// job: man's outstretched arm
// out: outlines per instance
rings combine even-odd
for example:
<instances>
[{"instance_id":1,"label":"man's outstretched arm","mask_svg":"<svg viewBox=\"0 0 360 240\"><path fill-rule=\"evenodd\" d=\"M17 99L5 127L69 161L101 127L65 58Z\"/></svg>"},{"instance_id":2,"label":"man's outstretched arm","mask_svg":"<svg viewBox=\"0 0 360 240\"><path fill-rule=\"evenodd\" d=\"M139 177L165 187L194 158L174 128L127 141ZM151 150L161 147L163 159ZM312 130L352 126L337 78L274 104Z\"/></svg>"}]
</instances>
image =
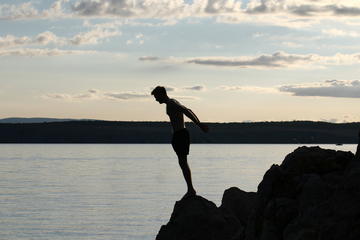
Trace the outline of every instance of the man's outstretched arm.
<instances>
[{"instance_id":1,"label":"man's outstretched arm","mask_svg":"<svg viewBox=\"0 0 360 240\"><path fill-rule=\"evenodd\" d=\"M205 124L201 123L197 116L192 111L192 110L185 107L182 108L182 109L185 116L186 116L190 119L198 126L203 130L201 131L207 132L209 131L209 127Z\"/></svg>"}]
</instances>

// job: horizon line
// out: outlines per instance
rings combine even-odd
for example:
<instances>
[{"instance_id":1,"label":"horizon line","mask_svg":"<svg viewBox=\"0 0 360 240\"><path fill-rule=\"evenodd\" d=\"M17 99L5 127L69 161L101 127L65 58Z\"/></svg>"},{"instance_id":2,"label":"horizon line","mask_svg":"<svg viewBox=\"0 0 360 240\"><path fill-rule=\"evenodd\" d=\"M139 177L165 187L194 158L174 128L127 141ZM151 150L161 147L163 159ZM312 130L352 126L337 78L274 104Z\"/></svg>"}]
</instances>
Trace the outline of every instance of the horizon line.
<instances>
[{"instance_id":1,"label":"horizon line","mask_svg":"<svg viewBox=\"0 0 360 240\"><path fill-rule=\"evenodd\" d=\"M11 120L11 119L20 121L21 119L28 120L34 120L39 119L39 120L43 119L45 123L47 119L48 120L53 120L58 122L65 121L63 122L72 121L94 121L115 122L168 122L168 120L110 120L104 119L82 118L66 118L60 117L62 118L50 117L6 117L4 118L0 118L0 122L6 120ZM256 123L277 122L313 122L324 123L339 124L343 124L360 123L360 121L356 121L348 122L344 121L342 122L338 122L322 120L304 120L294 119L292 120L257 120L251 121L253 120L237 121L204 121L202 122L211 123ZM184 121L187 123L191 123L191 121ZM33 122L36 123L42 123L40 122ZM20 123L22 122L17 122Z\"/></svg>"}]
</instances>

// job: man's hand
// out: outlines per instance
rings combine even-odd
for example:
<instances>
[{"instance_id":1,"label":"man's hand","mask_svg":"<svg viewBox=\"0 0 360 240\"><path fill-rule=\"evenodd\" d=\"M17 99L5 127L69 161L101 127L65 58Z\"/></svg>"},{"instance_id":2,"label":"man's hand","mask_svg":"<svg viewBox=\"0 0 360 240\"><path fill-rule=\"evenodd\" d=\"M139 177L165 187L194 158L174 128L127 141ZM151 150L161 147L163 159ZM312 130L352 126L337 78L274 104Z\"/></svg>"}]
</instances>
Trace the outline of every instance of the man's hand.
<instances>
[{"instance_id":1,"label":"man's hand","mask_svg":"<svg viewBox=\"0 0 360 240\"><path fill-rule=\"evenodd\" d=\"M209 131L209 127L205 124L201 123L200 122L198 126L202 129L201 130L204 132L208 132Z\"/></svg>"}]
</instances>

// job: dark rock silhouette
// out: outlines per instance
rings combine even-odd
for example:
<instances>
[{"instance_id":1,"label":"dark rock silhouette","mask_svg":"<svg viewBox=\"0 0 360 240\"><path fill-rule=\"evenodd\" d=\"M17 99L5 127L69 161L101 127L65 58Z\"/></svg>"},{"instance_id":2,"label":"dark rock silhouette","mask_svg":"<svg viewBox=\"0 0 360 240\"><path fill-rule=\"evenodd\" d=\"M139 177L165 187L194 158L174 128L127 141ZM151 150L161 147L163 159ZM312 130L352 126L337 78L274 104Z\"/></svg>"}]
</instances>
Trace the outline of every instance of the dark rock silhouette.
<instances>
[{"instance_id":1,"label":"dark rock silhouette","mask_svg":"<svg viewBox=\"0 0 360 240\"><path fill-rule=\"evenodd\" d=\"M360 130L358 135L359 137L359 141L356 153L355 158L360 161Z\"/></svg>"},{"instance_id":2,"label":"dark rock silhouette","mask_svg":"<svg viewBox=\"0 0 360 240\"><path fill-rule=\"evenodd\" d=\"M174 209L169 222L167 225L161 227L160 231L156 239L159 240L185 240L189 239L198 240L213 240L217 239L230 240L236 238L241 239L244 230L239 220L232 214L225 213L213 203L200 196L192 196L176 202Z\"/></svg>"},{"instance_id":3,"label":"dark rock silhouette","mask_svg":"<svg viewBox=\"0 0 360 240\"><path fill-rule=\"evenodd\" d=\"M181 200L175 204L174 211L168 224L161 227L157 240L188 240L192 239L223 240L229 239L236 240L346 240L360 239L360 143L355 154L348 152L322 149L318 147L300 147L286 157L280 166L275 164L267 171L258 187L257 193L245 192L235 187L225 190L221 207L216 207L215 204L199 196Z\"/></svg>"}]
</instances>

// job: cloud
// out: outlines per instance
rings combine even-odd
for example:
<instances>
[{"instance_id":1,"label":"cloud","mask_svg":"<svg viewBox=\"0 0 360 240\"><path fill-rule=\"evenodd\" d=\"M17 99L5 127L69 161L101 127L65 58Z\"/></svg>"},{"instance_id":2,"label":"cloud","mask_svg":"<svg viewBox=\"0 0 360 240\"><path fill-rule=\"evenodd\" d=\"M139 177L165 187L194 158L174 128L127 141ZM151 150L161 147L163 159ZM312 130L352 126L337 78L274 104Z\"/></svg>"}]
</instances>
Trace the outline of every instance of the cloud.
<instances>
[{"instance_id":1,"label":"cloud","mask_svg":"<svg viewBox=\"0 0 360 240\"><path fill-rule=\"evenodd\" d=\"M258 24L283 26L291 28L301 28L308 27L315 24L320 24L322 20L328 20L342 22L346 24L351 24L348 20L354 21L354 17L360 17L360 5L359 1L347 0L343 0L340 5L338 1L330 0L252 0L242 8L241 13L222 15L217 15L217 21L219 22L236 24L245 22Z\"/></svg>"},{"instance_id":2,"label":"cloud","mask_svg":"<svg viewBox=\"0 0 360 240\"><path fill-rule=\"evenodd\" d=\"M174 92L180 90L178 88L167 86L165 86L166 91L169 92Z\"/></svg>"},{"instance_id":3,"label":"cloud","mask_svg":"<svg viewBox=\"0 0 360 240\"><path fill-rule=\"evenodd\" d=\"M185 100L198 100L201 98L194 96L172 96L176 99Z\"/></svg>"},{"instance_id":4,"label":"cloud","mask_svg":"<svg viewBox=\"0 0 360 240\"><path fill-rule=\"evenodd\" d=\"M46 45L50 43L54 43L63 44L63 40L55 35L55 34L49 31L48 31L41 33L34 39L32 43L35 44L37 44Z\"/></svg>"},{"instance_id":5,"label":"cloud","mask_svg":"<svg viewBox=\"0 0 360 240\"><path fill-rule=\"evenodd\" d=\"M142 0L137 1L129 0L104 0L100 1L94 0L81 0L72 5L73 12L77 15L85 17L112 17L135 18L155 18L159 19L164 18L179 18L208 15L224 14L228 13L241 12L241 1L231 0L196 0L191 3L181 0L168 0L164 1Z\"/></svg>"},{"instance_id":6,"label":"cloud","mask_svg":"<svg viewBox=\"0 0 360 240\"><path fill-rule=\"evenodd\" d=\"M34 7L32 2L30 2L19 4L0 4L0 20L11 20L32 19L51 18L68 17L64 12L63 4L69 2L69 0L57 0L47 9L40 11Z\"/></svg>"},{"instance_id":7,"label":"cloud","mask_svg":"<svg viewBox=\"0 0 360 240\"><path fill-rule=\"evenodd\" d=\"M339 29L331 28L333 29L328 29L322 30L322 33L333 37L358 37L360 36L360 32L352 31L347 31Z\"/></svg>"},{"instance_id":8,"label":"cloud","mask_svg":"<svg viewBox=\"0 0 360 240\"><path fill-rule=\"evenodd\" d=\"M22 46L37 45L47 45L51 44L60 45L77 45L94 44L98 44L101 40L121 35L121 32L116 29L114 25L93 25L95 26L87 25L90 23L86 23L85 25L92 28L94 28L89 31L80 33L70 38L66 38L60 37L49 31L41 33L34 37L30 37L26 36L18 37L11 35L7 35L3 37L0 36L0 48L10 48Z\"/></svg>"},{"instance_id":9,"label":"cloud","mask_svg":"<svg viewBox=\"0 0 360 240\"><path fill-rule=\"evenodd\" d=\"M77 102L83 100L96 99L96 95L89 91L85 93L75 94L57 93L50 93L43 96L43 98L48 99L52 99L63 100L73 102Z\"/></svg>"},{"instance_id":10,"label":"cloud","mask_svg":"<svg viewBox=\"0 0 360 240\"><path fill-rule=\"evenodd\" d=\"M56 0L51 6L49 9L45 9L42 13L41 15L42 15L46 18L62 17L66 17L66 14L65 14L63 5L71 0Z\"/></svg>"},{"instance_id":11,"label":"cloud","mask_svg":"<svg viewBox=\"0 0 360 240\"><path fill-rule=\"evenodd\" d=\"M181 58L169 57L171 58L148 57L138 58L142 61L161 61L168 64L188 64L203 65L215 67L251 68L261 68L265 69L270 68L316 68L334 65L345 65L360 64L360 53L348 54L341 54L339 53L332 56L323 56L316 54L292 54L284 52L277 52L271 55L265 54L258 56L243 56L225 57L217 56L203 57Z\"/></svg>"},{"instance_id":12,"label":"cloud","mask_svg":"<svg viewBox=\"0 0 360 240\"><path fill-rule=\"evenodd\" d=\"M160 57L152 56L141 56L143 57L139 57L138 60L143 61L157 61L162 59Z\"/></svg>"},{"instance_id":13,"label":"cloud","mask_svg":"<svg viewBox=\"0 0 360 240\"><path fill-rule=\"evenodd\" d=\"M233 15L237 16L246 15L292 15L298 17L315 17L354 16L360 16L360 5L357 1L347 0L341 1L341 5L336 4L333 0L324 0L320 1L308 0L253 0L248 2L239 0L195 0L191 2L180 0L154 1L150 0L140 0L136 1L130 0L78 0L72 6L73 12L81 16L123 17L162 18L178 18L192 16Z\"/></svg>"},{"instance_id":14,"label":"cloud","mask_svg":"<svg viewBox=\"0 0 360 240\"><path fill-rule=\"evenodd\" d=\"M30 57L43 56L53 56L72 55L94 54L96 53L95 51L75 50L63 50L55 48L53 49L46 49L26 48L23 48L19 49L8 49L0 50L0 56L26 56Z\"/></svg>"},{"instance_id":15,"label":"cloud","mask_svg":"<svg viewBox=\"0 0 360 240\"><path fill-rule=\"evenodd\" d=\"M77 102L87 100L139 100L148 99L150 98L150 94L143 93L129 92L115 92L103 91L96 89L89 89L89 90L83 93L72 94L62 93L50 93L43 96L43 98L48 99L52 99L63 100L73 102Z\"/></svg>"},{"instance_id":16,"label":"cloud","mask_svg":"<svg viewBox=\"0 0 360 240\"><path fill-rule=\"evenodd\" d=\"M0 37L0 48L9 48L27 45L46 45L52 43L58 43L63 42L56 35L51 32L47 31L37 35L36 37L32 38L31 38L27 36L18 37L11 35L7 35L3 37Z\"/></svg>"},{"instance_id":17,"label":"cloud","mask_svg":"<svg viewBox=\"0 0 360 240\"><path fill-rule=\"evenodd\" d=\"M269 94L279 93L279 91L277 88L271 87L267 87L249 86L229 86L223 85L218 88L221 89L225 91L241 91L259 93L271 93Z\"/></svg>"},{"instance_id":18,"label":"cloud","mask_svg":"<svg viewBox=\"0 0 360 240\"><path fill-rule=\"evenodd\" d=\"M136 44L141 45L145 43L144 36L142 33L140 33L136 34L133 38L134 39L128 39L126 43L128 45L132 44ZM142 60L147 61L145 60L150 60L150 57L142 57L138 60Z\"/></svg>"},{"instance_id":19,"label":"cloud","mask_svg":"<svg viewBox=\"0 0 360 240\"><path fill-rule=\"evenodd\" d=\"M251 14L265 14L284 13L293 15L298 16L306 17L327 16L360 16L360 6L359 2L350 0L345 0L341 1L341 5L337 4L337 1L329 0L284 0L256 0L254 1L250 1L246 8L245 7L245 12Z\"/></svg>"},{"instance_id":20,"label":"cloud","mask_svg":"<svg viewBox=\"0 0 360 240\"><path fill-rule=\"evenodd\" d=\"M360 5L359 1L353 0L342 0L341 2L333 0L219 0L195 0L191 1L185 0L97 0L57 0L47 9L39 9L31 2L20 4L0 4L0 19L14 20L21 19L69 18L101 18L132 19L157 19L163 21L161 24L175 24L180 19L188 18L191 19L195 18L214 17L220 22L231 23L242 23L246 22L254 24L277 25L297 28L319 23L323 20L341 21L350 25L354 17L360 17ZM144 23L150 25L155 25L151 23Z\"/></svg>"},{"instance_id":21,"label":"cloud","mask_svg":"<svg viewBox=\"0 0 360 240\"><path fill-rule=\"evenodd\" d=\"M134 18L145 19L149 18L162 19L172 19L216 17L218 22L235 23L242 23L246 22L285 26L293 28L307 26L318 23L324 19L328 19L341 21L355 17L360 16L360 2L351 0L343 0L339 5L337 1L331 0L253 0L249 1L241 0L196 0L192 1L178 0L157 1L149 0L105 0L101 1L95 0L78 0L72 6L73 14L82 17L107 17Z\"/></svg>"},{"instance_id":22,"label":"cloud","mask_svg":"<svg viewBox=\"0 0 360 240\"><path fill-rule=\"evenodd\" d=\"M322 82L317 82L308 84L286 85L270 87L246 86L228 86L224 85L217 88L225 91L241 91L259 93L264 94L290 94L293 96L301 96L324 97L347 98L360 98L360 80L329 80Z\"/></svg>"},{"instance_id":23,"label":"cloud","mask_svg":"<svg viewBox=\"0 0 360 240\"><path fill-rule=\"evenodd\" d=\"M48 49L49 48L44 49L28 48L30 46L46 46L52 44L59 46L68 45L77 45L94 44L98 44L101 40L116 36L121 35L121 32L113 28L115 26L105 25L100 25L88 26L94 29L89 30L91 31L81 33L69 38L60 37L49 31L43 32L33 37L25 36L18 37L12 35L0 36L0 56L54 56L74 54L84 54L95 53L95 51L71 50L61 50L56 48Z\"/></svg>"},{"instance_id":24,"label":"cloud","mask_svg":"<svg viewBox=\"0 0 360 240\"><path fill-rule=\"evenodd\" d=\"M60 101L75 102L100 100L104 101L108 100L113 101L142 101L151 99L150 90L149 93L140 92L136 92L128 91L130 92L107 91L103 91L96 89L89 89L88 91L81 93L72 94L64 93L51 93L43 95L42 98L47 99L62 100ZM184 100L197 100L200 98L193 96L183 96L171 96L177 99ZM169 92L172 87L167 88Z\"/></svg>"},{"instance_id":25,"label":"cloud","mask_svg":"<svg viewBox=\"0 0 360 240\"><path fill-rule=\"evenodd\" d=\"M196 86L186 87L182 88L185 90L198 91L204 91L206 90L205 86L199 85Z\"/></svg>"},{"instance_id":26,"label":"cloud","mask_svg":"<svg viewBox=\"0 0 360 240\"><path fill-rule=\"evenodd\" d=\"M3 37L0 37L0 48L6 48L13 47L21 45L29 44L33 41L28 37L24 36L25 37L16 37L12 35L7 35Z\"/></svg>"},{"instance_id":27,"label":"cloud","mask_svg":"<svg viewBox=\"0 0 360 240\"><path fill-rule=\"evenodd\" d=\"M169 92L173 92L190 91L206 91L206 87L202 85L196 85L194 86L178 87L169 86L165 86L166 91ZM151 90L152 92L152 89Z\"/></svg>"},{"instance_id":28,"label":"cloud","mask_svg":"<svg viewBox=\"0 0 360 240\"><path fill-rule=\"evenodd\" d=\"M142 99L146 99L150 97L150 95L148 94L139 93L131 92L107 92L103 93L103 95L111 99L125 100Z\"/></svg>"},{"instance_id":29,"label":"cloud","mask_svg":"<svg viewBox=\"0 0 360 240\"><path fill-rule=\"evenodd\" d=\"M223 66L228 67L253 67L268 68L287 67L297 65L308 62L312 61L313 55L301 55L289 54L282 52L278 52L271 55L263 55L256 57L236 57L232 58L226 57L205 57L189 59L185 62L201 65Z\"/></svg>"},{"instance_id":30,"label":"cloud","mask_svg":"<svg viewBox=\"0 0 360 240\"><path fill-rule=\"evenodd\" d=\"M283 86L279 87L279 91L292 94L294 96L308 96L325 97L348 98L360 98L360 80L328 80L328 81L317 83L308 84L290 85Z\"/></svg>"},{"instance_id":31,"label":"cloud","mask_svg":"<svg viewBox=\"0 0 360 240\"><path fill-rule=\"evenodd\" d=\"M295 42L285 41L280 43L283 44L281 45L291 48L298 48L305 47L303 46L305 45L301 44Z\"/></svg>"},{"instance_id":32,"label":"cloud","mask_svg":"<svg viewBox=\"0 0 360 240\"><path fill-rule=\"evenodd\" d=\"M38 10L33 6L31 2L30 2L20 4L16 5L2 4L0 6L0 19L4 19L9 20L17 19L36 18L39 14Z\"/></svg>"},{"instance_id":33,"label":"cloud","mask_svg":"<svg viewBox=\"0 0 360 240\"><path fill-rule=\"evenodd\" d=\"M120 32L116 30L109 30L101 28L97 28L87 32L80 33L67 41L76 46L77 45L94 44L98 44L99 40L121 35L121 32Z\"/></svg>"},{"instance_id":34,"label":"cloud","mask_svg":"<svg viewBox=\"0 0 360 240\"><path fill-rule=\"evenodd\" d=\"M168 86L164 86L167 92L174 92L191 91L206 91L206 87L202 85L189 86L181 87L177 87L166 85ZM149 88L149 92L150 92L155 88ZM192 96L191 98L193 98Z\"/></svg>"},{"instance_id":35,"label":"cloud","mask_svg":"<svg viewBox=\"0 0 360 240\"><path fill-rule=\"evenodd\" d=\"M134 11L134 1L122 0L117 1L111 0L96 1L94 0L81 0L83 1L78 1L72 6L72 10L76 13L81 16L116 16L129 17L135 14Z\"/></svg>"},{"instance_id":36,"label":"cloud","mask_svg":"<svg viewBox=\"0 0 360 240\"><path fill-rule=\"evenodd\" d=\"M333 12L334 15L345 16L359 16L360 14L360 8L358 4L356 5L358 6L351 6L335 5L331 5L327 6L328 9Z\"/></svg>"}]
</instances>

